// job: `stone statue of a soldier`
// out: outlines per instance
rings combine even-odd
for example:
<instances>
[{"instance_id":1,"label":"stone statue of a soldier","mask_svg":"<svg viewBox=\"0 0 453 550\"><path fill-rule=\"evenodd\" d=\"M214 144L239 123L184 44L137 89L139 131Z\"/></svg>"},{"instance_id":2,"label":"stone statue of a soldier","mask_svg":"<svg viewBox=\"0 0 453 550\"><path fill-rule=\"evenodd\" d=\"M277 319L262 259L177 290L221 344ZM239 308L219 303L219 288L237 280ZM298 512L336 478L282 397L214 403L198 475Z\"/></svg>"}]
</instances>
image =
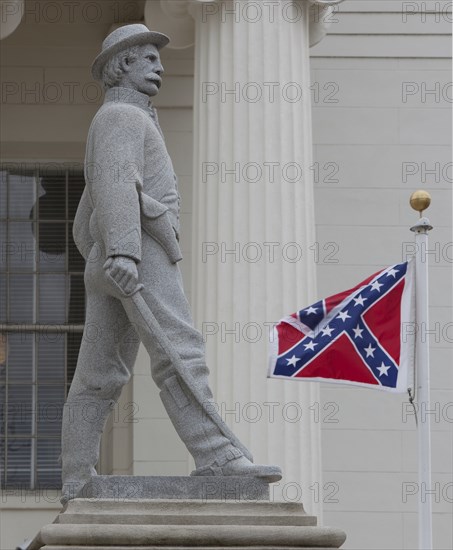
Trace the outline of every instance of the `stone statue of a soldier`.
<instances>
[{"instance_id":1,"label":"stone statue of a soldier","mask_svg":"<svg viewBox=\"0 0 453 550\"><path fill-rule=\"evenodd\" d=\"M253 475L273 482L281 478L280 467L254 465L250 453L206 403L212 403L202 337L194 327L177 263L181 258L178 242L179 220L179 197L176 177L151 100L160 90L163 72L159 51L170 41L164 34L149 31L145 25L136 24L119 27L104 40L102 51L92 66L93 77L103 82L106 92L105 101L93 119L88 136L85 164L86 187L77 212L73 230L75 242L86 260L85 280L87 296L86 326L76 370L63 415L62 448L63 504L73 497L96 472L100 441L106 419L130 377L141 339L150 355L152 376L160 390L161 399L176 430L194 459L196 468L192 475Z\"/></svg>"}]
</instances>

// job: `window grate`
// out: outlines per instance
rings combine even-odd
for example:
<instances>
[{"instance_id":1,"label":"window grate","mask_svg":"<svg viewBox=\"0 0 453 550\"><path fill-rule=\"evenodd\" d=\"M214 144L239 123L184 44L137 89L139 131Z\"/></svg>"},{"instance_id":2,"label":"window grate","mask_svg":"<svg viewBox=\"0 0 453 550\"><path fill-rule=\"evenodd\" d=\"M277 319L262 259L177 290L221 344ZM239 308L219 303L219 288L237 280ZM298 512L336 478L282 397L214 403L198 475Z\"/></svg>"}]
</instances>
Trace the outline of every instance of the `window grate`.
<instances>
[{"instance_id":1,"label":"window grate","mask_svg":"<svg viewBox=\"0 0 453 550\"><path fill-rule=\"evenodd\" d=\"M83 280L84 262L72 239L72 224L77 206L84 188L83 173L67 170L15 169L9 165L0 168L0 488L27 489L56 488L61 485L61 469L59 464L61 420L64 403L72 378L82 337L85 309L85 296Z\"/></svg>"}]
</instances>

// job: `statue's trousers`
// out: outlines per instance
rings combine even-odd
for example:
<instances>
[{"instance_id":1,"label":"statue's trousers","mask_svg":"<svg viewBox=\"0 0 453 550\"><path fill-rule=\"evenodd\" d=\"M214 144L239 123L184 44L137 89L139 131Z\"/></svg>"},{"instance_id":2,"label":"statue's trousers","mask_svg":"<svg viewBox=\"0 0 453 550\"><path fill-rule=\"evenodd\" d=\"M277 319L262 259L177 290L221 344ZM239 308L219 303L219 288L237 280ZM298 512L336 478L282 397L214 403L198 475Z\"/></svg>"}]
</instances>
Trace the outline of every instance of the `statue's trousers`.
<instances>
[{"instance_id":1,"label":"statue's trousers","mask_svg":"<svg viewBox=\"0 0 453 550\"><path fill-rule=\"evenodd\" d=\"M127 298L122 300L123 305L130 321L137 326L146 327L150 334L159 345L167 356L181 380L197 402L200 404L204 413L211 418L225 437L230 440L233 445L242 451L249 460L253 460L249 450L245 447L228 427L222 419L218 412L216 404L211 400L206 400L200 388L198 387L197 380L191 375L190 370L185 367L179 355L172 345L170 340L160 326L152 311L152 306L149 306L141 294L142 285L140 285L134 293ZM147 343L142 331L142 337L143 343L147 348Z\"/></svg>"}]
</instances>

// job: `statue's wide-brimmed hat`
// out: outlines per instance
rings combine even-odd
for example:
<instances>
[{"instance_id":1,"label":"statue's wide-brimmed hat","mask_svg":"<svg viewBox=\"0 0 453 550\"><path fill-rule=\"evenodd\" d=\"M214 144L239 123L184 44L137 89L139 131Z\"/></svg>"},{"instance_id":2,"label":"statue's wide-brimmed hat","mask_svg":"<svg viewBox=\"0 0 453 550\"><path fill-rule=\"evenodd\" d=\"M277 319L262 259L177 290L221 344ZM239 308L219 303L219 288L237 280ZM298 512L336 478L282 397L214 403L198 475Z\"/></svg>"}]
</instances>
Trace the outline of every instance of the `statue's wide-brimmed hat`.
<instances>
[{"instance_id":1,"label":"statue's wide-brimmed hat","mask_svg":"<svg viewBox=\"0 0 453 550\"><path fill-rule=\"evenodd\" d=\"M104 66L110 57L126 49L136 46L151 44L155 45L159 50L168 44L171 40L164 34L149 30L144 24L132 24L120 27L108 35L105 39L102 45L102 51L95 59L92 66L92 75L97 80L101 80Z\"/></svg>"}]
</instances>

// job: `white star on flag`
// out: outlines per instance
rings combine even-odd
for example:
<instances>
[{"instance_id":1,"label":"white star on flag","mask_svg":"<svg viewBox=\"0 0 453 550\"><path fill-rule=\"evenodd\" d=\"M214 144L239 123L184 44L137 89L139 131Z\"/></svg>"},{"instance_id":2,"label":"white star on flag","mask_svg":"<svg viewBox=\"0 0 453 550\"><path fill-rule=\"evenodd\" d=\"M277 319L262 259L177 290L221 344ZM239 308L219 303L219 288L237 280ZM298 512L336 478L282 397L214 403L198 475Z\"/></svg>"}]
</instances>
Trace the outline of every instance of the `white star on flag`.
<instances>
[{"instance_id":1,"label":"white star on flag","mask_svg":"<svg viewBox=\"0 0 453 550\"><path fill-rule=\"evenodd\" d=\"M359 295L358 298L354 298L355 304L355 306L359 305L362 306L364 305L364 301L368 300L367 299L362 297L363 296Z\"/></svg>"},{"instance_id":2,"label":"white star on flag","mask_svg":"<svg viewBox=\"0 0 453 550\"><path fill-rule=\"evenodd\" d=\"M354 338L363 338L361 333L362 333L364 329L360 329L359 325L358 324L356 328L353 328L354 336Z\"/></svg>"},{"instance_id":3,"label":"white star on flag","mask_svg":"<svg viewBox=\"0 0 453 550\"><path fill-rule=\"evenodd\" d=\"M305 350L311 349L310 350L314 351L314 347L318 345L319 344L312 342L314 341L310 341L310 343L306 344L304 344Z\"/></svg>"},{"instance_id":4,"label":"white star on flag","mask_svg":"<svg viewBox=\"0 0 453 550\"><path fill-rule=\"evenodd\" d=\"M392 276L394 278L395 278L397 273L398 273L398 270L397 270L393 268L391 268L386 275L387 277Z\"/></svg>"},{"instance_id":5,"label":"white star on flag","mask_svg":"<svg viewBox=\"0 0 453 550\"><path fill-rule=\"evenodd\" d=\"M304 310L307 314L315 314L317 312L317 308L315 308L312 306L310 306L310 307Z\"/></svg>"},{"instance_id":6,"label":"white star on flag","mask_svg":"<svg viewBox=\"0 0 453 550\"><path fill-rule=\"evenodd\" d=\"M293 356L289 359L285 359L287 360L287 364L292 366L295 367L298 360L299 362L300 358L297 358L293 353Z\"/></svg>"},{"instance_id":7,"label":"white star on flag","mask_svg":"<svg viewBox=\"0 0 453 550\"><path fill-rule=\"evenodd\" d=\"M378 290L376 291L380 292L380 287L385 286L377 281L374 281L371 285L371 289L374 290Z\"/></svg>"},{"instance_id":8,"label":"white star on flag","mask_svg":"<svg viewBox=\"0 0 453 550\"><path fill-rule=\"evenodd\" d=\"M322 334L322 336L326 336L330 337L332 332L334 331L334 329L328 326L327 326L321 330Z\"/></svg>"},{"instance_id":9,"label":"white star on flag","mask_svg":"<svg viewBox=\"0 0 453 550\"><path fill-rule=\"evenodd\" d=\"M380 367L377 367L377 371L378 369L380 373L379 376L380 377L384 374L388 376L388 372L387 372L390 368L390 366L386 366L382 361Z\"/></svg>"},{"instance_id":10,"label":"white star on flag","mask_svg":"<svg viewBox=\"0 0 453 550\"><path fill-rule=\"evenodd\" d=\"M338 315L342 321L346 321L347 318L351 318L351 316L349 316L347 311L343 311L345 312L340 312Z\"/></svg>"},{"instance_id":11,"label":"white star on flag","mask_svg":"<svg viewBox=\"0 0 453 550\"><path fill-rule=\"evenodd\" d=\"M376 349L371 346L371 344L369 344L369 345L366 349L365 347L364 350L366 353L366 357L374 357L374 352Z\"/></svg>"}]
</instances>

